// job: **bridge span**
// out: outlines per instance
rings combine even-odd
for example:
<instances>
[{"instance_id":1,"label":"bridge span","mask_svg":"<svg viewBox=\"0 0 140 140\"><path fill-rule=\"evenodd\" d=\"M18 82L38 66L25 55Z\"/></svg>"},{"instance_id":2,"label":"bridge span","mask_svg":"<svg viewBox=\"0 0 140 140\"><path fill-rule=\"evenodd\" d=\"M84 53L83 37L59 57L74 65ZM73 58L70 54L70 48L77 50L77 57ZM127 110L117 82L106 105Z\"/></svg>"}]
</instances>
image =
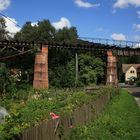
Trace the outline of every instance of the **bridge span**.
<instances>
[{"instance_id":1,"label":"bridge span","mask_svg":"<svg viewBox=\"0 0 140 140\"><path fill-rule=\"evenodd\" d=\"M70 44L63 42L56 42L58 43L52 42L32 42L12 41L8 41L6 40L0 41L0 52L10 49L14 50L19 53L10 56L0 57L0 61L6 59L27 53L31 51L38 51L35 58L34 72L34 76L33 87L36 88L49 88L48 69L48 53L50 49L60 49L72 51L77 55L80 52L90 52L94 54L94 52L101 52L107 55L107 77L106 84L110 85L114 85L116 86L118 82L117 75L117 57L122 56L140 56L140 42L124 41L120 41L104 39L86 38L79 38L77 42L77 43Z\"/></svg>"},{"instance_id":2,"label":"bridge span","mask_svg":"<svg viewBox=\"0 0 140 140\"><path fill-rule=\"evenodd\" d=\"M40 50L41 50L42 46L46 46L50 49L65 49L78 52L78 51L91 52L98 51L106 53L108 50L112 50L114 55L119 56L140 56L140 42L126 41L111 40L107 39L95 38L88 38L82 37L75 43L70 44L63 42L30 42L14 41L10 41L6 40L0 41L0 51L2 51L6 49L11 49L16 50L19 52L21 52L26 51L30 49L35 50L33 49Z\"/></svg>"}]
</instances>

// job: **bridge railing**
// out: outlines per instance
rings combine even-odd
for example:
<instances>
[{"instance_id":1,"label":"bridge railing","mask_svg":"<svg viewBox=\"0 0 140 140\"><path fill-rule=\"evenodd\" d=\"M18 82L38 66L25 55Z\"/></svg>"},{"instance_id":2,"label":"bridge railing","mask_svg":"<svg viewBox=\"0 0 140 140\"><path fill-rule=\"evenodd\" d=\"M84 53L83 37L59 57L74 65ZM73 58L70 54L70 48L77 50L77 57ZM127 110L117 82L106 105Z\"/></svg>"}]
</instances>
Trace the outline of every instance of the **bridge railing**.
<instances>
[{"instance_id":1,"label":"bridge railing","mask_svg":"<svg viewBox=\"0 0 140 140\"><path fill-rule=\"evenodd\" d=\"M108 39L98 38L93 38L83 37L78 38L81 40L87 41L93 43L97 43L107 45L119 47L124 48L128 47L129 48L140 48L140 42L129 41L115 40Z\"/></svg>"}]
</instances>

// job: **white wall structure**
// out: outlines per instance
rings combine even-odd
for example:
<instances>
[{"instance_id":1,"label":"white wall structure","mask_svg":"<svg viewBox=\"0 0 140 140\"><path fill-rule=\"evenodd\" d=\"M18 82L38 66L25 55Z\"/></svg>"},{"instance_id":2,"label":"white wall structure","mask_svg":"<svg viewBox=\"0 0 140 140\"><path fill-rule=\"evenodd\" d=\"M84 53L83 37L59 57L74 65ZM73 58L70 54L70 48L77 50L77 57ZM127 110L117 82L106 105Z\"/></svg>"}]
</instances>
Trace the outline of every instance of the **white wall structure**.
<instances>
[{"instance_id":1,"label":"white wall structure","mask_svg":"<svg viewBox=\"0 0 140 140\"><path fill-rule=\"evenodd\" d=\"M129 81L131 77L133 77L137 78L137 70L132 66L126 71L125 76L125 81Z\"/></svg>"}]
</instances>

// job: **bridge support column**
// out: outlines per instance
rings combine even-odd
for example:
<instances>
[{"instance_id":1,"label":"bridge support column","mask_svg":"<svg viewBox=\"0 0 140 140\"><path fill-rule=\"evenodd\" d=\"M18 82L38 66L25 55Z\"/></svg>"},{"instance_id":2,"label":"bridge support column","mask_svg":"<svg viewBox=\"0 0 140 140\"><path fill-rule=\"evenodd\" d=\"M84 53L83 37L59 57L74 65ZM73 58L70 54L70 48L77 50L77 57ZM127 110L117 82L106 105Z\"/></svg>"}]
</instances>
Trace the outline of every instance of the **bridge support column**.
<instances>
[{"instance_id":1,"label":"bridge support column","mask_svg":"<svg viewBox=\"0 0 140 140\"><path fill-rule=\"evenodd\" d=\"M117 60L115 55L114 57L111 50L110 50L108 51L107 52L107 79L106 84L109 85L113 86L117 86L118 82L117 71Z\"/></svg>"},{"instance_id":2,"label":"bridge support column","mask_svg":"<svg viewBox=\"0 0 140 140\"><path fill-rule=\"evenodd\" d=\"M44 45L43 47L42 45L42 49L41 52L36 54L35 59L34 74L34 76L33 87L39 89L43 88L47 89L49 88L48 75L48 46Z\"/></svg>"}]
</instances>

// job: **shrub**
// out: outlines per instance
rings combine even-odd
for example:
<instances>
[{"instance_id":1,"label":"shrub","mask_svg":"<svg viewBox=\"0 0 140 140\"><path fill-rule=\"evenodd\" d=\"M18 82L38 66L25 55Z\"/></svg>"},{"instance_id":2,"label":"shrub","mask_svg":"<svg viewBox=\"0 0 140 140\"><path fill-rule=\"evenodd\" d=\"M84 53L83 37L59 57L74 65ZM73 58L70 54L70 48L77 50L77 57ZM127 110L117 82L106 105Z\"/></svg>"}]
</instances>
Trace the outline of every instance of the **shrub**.
<instances>
[{"instance_id":1,"label":"shrub","mask_svg":"<svg viewBox=\"0 0 140 140\"><path fill-rule=\"evenodd\" d=\"M50 112L54 112L57 114L61 116L68 113L68 114L75 110L76 108L80 107L84 104L87 104L94 101L98 96L106 94L109 95L116 91L116 89L108 88L102 88L98 90L100 91L96 91L96 94L87 94L83 91L79 90L80 91L73 91L55 90L57 91L51 90L36 90L31 88L29 91L29 89L25 90L21 89L15 93L12 98L9 98L9 96L7 100L5 96L5 98L2 102L4 103L2 105L0 102L0 104L8 109L10 115L11 116L6 119L6 123L5 123L0 131L0 138L3 137L6 139L10 138L17 134L21 133L23 130L27 128L35 125L39 123L43 120L51 119L50 118L49 114ZM23 96L24 94L25 92L25 96ZM26 100L26 101L23 100L27 99ZM36 97L38 98L33 98Z\"/></svg>"},{"instance_id":2,"label":"shrub","mask_svg":"<svg viewBox=\"0 0 140 140\"><path fill-rule=\"evenodd\" d=\"M140 81L139 79L136 83L136 86L140 87Z\"/></svg>"},{"instance_id":3,"label":"shrub","mask_svg":"<svg viewBox=\"0 0 140 140\"><path fill-rule=\"evenodd\" d=\"M14 78L10 76L10 73L8 69L7 69L5 64L4 63L0 63L0 93L3 94L7 92L12 90L15 84L15 82Z\"/></svg>"}]
</instances>

